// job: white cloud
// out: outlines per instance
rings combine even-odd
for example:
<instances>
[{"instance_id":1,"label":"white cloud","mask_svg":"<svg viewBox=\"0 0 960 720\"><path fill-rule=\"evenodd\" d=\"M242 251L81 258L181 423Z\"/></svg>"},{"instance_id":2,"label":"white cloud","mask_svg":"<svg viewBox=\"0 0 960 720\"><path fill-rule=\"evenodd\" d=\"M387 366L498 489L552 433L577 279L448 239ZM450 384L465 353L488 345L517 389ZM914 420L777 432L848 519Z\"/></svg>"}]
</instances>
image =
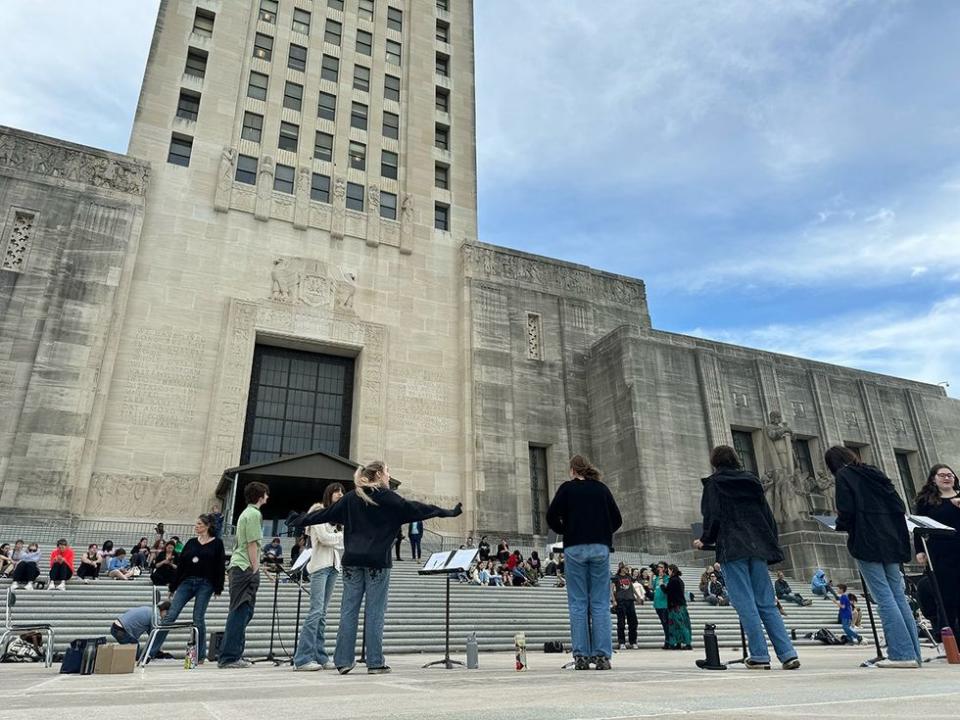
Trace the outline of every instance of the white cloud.
<instances>
[{"instance_id":1,"label":"white cloud","mask_svg":"<svg viewBox=\"0 0 960 720\"><path fill-rule=\"evenodd\" d=\"M784 323L744 329L699 327L687 333L700 337L901 377L932 383L949 381L952 396L960 395L960 335L956 331L960 318L960 295L953 295L931 305L924 313L912 314L901 311L885 311L874 313L840 314L811 323Z\"/></svg>"}]
</instances>

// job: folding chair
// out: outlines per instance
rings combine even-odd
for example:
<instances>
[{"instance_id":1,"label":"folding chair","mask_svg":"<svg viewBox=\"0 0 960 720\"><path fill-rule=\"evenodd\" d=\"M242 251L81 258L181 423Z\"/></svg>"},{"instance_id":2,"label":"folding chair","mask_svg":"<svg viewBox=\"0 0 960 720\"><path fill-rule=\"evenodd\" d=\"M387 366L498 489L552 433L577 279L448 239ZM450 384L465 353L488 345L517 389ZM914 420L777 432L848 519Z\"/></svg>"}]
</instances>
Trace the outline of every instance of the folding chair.
<instances>
[{"instance_id":1,"label":"folding chair","mask_svg":"<svg viewBox=\"0 0 960 720\"><path fill-rule=\"evenodd\" d=\"M161 587L153 586L153 597L151 629L146 648L139 661L139 667L147 666L156 638L159 633L177 629L191 628L191 638L196 646L199 647L199 631L192 619L179 621L168 624L161 624L158 606L162 600Z\"/></svg>"},{"instance_id":2,"label":"folding chair","mask_svg":"<svg viewBox=\"0 0 960 720\"><path fill-rule=\"evenodd\" d=\"M46 652L44 661L46 667L52 667L54 649L55 633L52 625L45 623L36 623L16 624L12 622L12 609L16 602L16 592L12 583L7 589L5 615L4 623L0 637L0 649L5 651L9 637L23 633L33 631L42 633L45 637Z\"/></svg>"}]
</instances>

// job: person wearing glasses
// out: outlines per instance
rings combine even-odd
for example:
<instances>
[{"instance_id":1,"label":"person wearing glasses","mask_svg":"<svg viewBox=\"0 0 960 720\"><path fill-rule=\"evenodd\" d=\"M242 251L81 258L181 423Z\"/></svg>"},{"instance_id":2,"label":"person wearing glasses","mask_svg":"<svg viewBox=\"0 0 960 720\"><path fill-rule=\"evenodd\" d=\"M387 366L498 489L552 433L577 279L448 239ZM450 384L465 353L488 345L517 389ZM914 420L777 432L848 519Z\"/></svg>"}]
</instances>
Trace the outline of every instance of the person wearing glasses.
<instances>
[{"instance_id":1,"label":"person wearing glasses","mask_svg":"<svg viewBox=\"0 0 960 720\"><path fill-rule=\"evenodd\" d=\"M939 634L941 628L949 626L955 634L960 635L960 532L951 536L932 536L928 539L929 559L925 553L919 534L915 537L916 562L925 565L931 563L940 590L946 616L939 619L935 626L935 634ZM960 481L949 465L937 464L930 469L926 483L915 498L915 510L917 515L925 516L960 531Z\"/></svg>"}]
</instances>

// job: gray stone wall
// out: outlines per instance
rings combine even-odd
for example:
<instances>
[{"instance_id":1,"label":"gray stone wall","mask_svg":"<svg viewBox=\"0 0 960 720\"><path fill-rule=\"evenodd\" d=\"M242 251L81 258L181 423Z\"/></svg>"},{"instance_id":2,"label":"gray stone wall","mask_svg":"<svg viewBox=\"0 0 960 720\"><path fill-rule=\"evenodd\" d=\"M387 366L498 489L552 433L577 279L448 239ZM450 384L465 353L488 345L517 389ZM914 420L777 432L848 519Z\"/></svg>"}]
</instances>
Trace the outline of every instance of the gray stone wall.
<instances>
[{"instance_id":1,"label":"gray stone wall","mask_svg":"<svg viewBox=\"0 0 960 720\"><path fill-rule=\"evenodd\" d=\"M24 516L24 511L52 515L73 514L82 510L115 352L116 341L139 239L148 166L124 157L0 126L0 410L0 516Z\"/></svg>"}]
</instances>

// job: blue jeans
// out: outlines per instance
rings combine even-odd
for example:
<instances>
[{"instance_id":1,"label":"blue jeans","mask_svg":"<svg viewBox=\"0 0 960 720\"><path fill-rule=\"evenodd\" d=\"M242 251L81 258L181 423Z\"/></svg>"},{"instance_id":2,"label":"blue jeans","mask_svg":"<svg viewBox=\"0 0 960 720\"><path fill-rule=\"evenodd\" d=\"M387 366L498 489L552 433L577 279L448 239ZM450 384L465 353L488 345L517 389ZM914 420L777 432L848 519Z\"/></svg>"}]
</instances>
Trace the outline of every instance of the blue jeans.
<instances>
[{"instance_id":1,"label":"blue jeans","mask_svg":"<svg viewBox=\"0 0 960 720\"><path fill-rule=\"evenodd\" d=\"M862 641L862 637L852 628L852 619L845 618L841 618L841 623L843 631L846 637L852 641L858 643Z\"/></svg>"},{"instance_id":2,"label":"blue jeans","mask_svg":"<svg viewBox=\"0 0 960 720\"><path fill-rule=\"evenodd\" d=\"M325 646L326 614L339 572L335 567L331 566L317 570L310 575L310 607L300 633L293 664L299 667L311 662L326 663L329 659Z\"/></svg>"},{"instance_id":3,"label":"blue jeans","mask_svg":"<svg viewBox=\"0 0 960 720\"><path fill-rule=\"evenodd\" d=\"M797 654L776 606L775 596L766 561L760 558L753 557L722 563L722 570L725 576L730 603L737 612L747 639L750 659L759 662L770 662L769 650L764 633L765 628L779 660L783 662L796 658Z\"/></svg>"},{"instance_id":4,"label":"blue jeans","mask_svg":"<svg viewBox=\"0 0 960 720\"><path fill-rule=\"evenodd\" d=\"M199 644L197 650L197 657L198 661L206 660L206 637L205 614L213 593L213 586L207 579L196 577L187 577L179 585L171 601L171 608L161 621L161 625L171 624L176 621L187 603L192 598L194 602L192 618L193 624L197 627L199 636ZM167 632L160 632L157 636L154 646L158 651L167 637Z\"/></svg>"},{"instance_id":5,"label":"blue jeans","mask_svg":"<svg viewBox=\"0 0 960 720\"><path fill-rule=\"evenodd\" d=\"M601 544L588 544L569 547L564 549L566 583L568 599L568 607L573 653L573 657L612 657L612 629L610 607L611 572L609 565L609 548Z\"/></svg>"},{"instance_id":6,"label":"blue jeans","mask_svg":"<svg viewBox=\"0 0 960 720\"><path fill-rule=\"evenodd\" d=\"M894 563L887 564L857 560L858 568L877 607L883 630L888 655L891 660L914 660L922 662L917 626L905 594L905 583L898 564Z\"/></svg>"},{"instance_id":7,"label":"blue jeans","mask_svg":"<svg viewBox=\"0 0 960 720\"><path fill-rule=\"evenodd\" d=\"M389 584L390 568L343 567L343 584L340 621L334 658L334 663L338 668L351 667L355 662L355 652L361 602L365 599L364 606L364 636L366 648L366 663L368 668L384 667L385 663L382 647L382 637Z\"/></svg>"}]
</instances>

